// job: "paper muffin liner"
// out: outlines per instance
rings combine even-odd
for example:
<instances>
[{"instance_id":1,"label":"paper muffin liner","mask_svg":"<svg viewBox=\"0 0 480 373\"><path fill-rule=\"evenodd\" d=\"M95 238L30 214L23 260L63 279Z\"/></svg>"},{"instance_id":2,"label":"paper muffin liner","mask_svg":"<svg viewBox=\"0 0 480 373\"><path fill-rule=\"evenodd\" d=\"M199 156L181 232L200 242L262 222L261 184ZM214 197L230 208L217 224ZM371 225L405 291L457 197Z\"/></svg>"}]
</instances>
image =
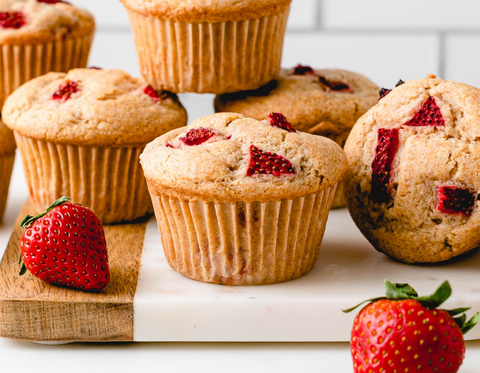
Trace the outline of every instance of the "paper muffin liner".
<instances>
[{"instance_id":1,"label":"paper muffin liner","mask_svg":"<svg viewBox=\"0 0 480 373\"><path fill-rule=\"evenodd\" d=\"M46 43L0 45L0 108L3 106L4 102L9 95L20 86L33 78L43 75L49 72L67 72L74 68L83 68L87 66L88 59L91 46L93 39L94 31L81 37L71 37Z\"/></svg>"},{"instance_id":2,"label":"paper muffin liner","mask_svg":"<svg viewBox=\"0 0 480 373\"><path fill-rule=\"evenodd\" d=\"M282 13L256 19L233 22L195 23L177 22L170 20L143 15L127 8L135 40L140 69L145 79L156 89L172 91L176 93L185 92L210 93L219 94L244 90L255 89L271 81L279 73L289 7Z\"/></svg>"},{"instance_id":3,"label":"paper muffin liner","mask_svg":"<svg viewBox=\"0 0 480 373\"><path fill-rule=\"evenodd\" d=\"M278 283L298 278L308 272L313 266L318 256L336 186L305 196L277 201L245 203L216 203L200 200L192 201L154 194L152 184L151 195L166 257L170 266L185 277L204 282L210 282L227 285L260 285Z\"/></svg>"},{"instance_id":4,"label":"paper muffin liner","mask_svg":"<svg viewBox=\"0 0 480 373\"><path fill-rule=\"evenodd\" d=\"M29 189L32 202L39 211L44 209L61 196L69 196L73 201L89 207L99 218L104 223L115 223L135 220L153 212L153 210L142 169L139 162L139 157L145 147L122 148L104 147L88 147L60 144L35 139L15 133L15 139L22 155L24 170Z\"/></svg>"},{"instance_id":5,"label":"paper muffin liner","mask_svg":"<svg viewBox=\"0 0 480 373\"><path fill-rule=\"evenodd\" d=\"M345 184L344 180L341 180L338 184L338 186L335 193L332 204L332 209L342 208L346 207L346 201L344 195L344 190Z\"/></svg>"},{"instance_id":6,"label":"paper muffin liner","mask_svg":"<svg viewBox=\"0 0 480 373\"><path fill-rule=\"evenodd\" d=\"M13 167L15 158L15 153L0 156L0 222L2 221L7 201L9 186Z\"/></svg>"}]
</instances>

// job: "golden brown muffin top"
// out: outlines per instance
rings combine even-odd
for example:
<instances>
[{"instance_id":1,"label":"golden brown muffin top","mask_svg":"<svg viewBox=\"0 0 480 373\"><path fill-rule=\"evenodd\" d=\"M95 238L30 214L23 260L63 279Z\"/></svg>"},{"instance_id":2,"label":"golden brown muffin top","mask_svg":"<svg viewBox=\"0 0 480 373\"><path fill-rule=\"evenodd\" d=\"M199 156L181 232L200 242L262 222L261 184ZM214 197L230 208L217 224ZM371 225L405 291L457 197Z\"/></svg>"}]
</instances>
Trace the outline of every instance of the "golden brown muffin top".
<instances>
[{"instance_id":1,"label":"golden brown muffin top","mask_svg":"<svg viewBox=\"0 0 480 373\"><path fill-rule=\"evenodd\" d=\"M364 76L353 72L336 69L320 69L305 71L308 67L298 67L294 69L283 69L276 80L257 90L221 95L215 98L215 111L220 112L236 112L260 120L267 118L271 112L282 112L297 130L309 132L315 127L327 123L345 128L348 132L361 115L377 103L379 87Z\"/></svg>"},{"instance_id":2,"label":"golden brown muffin top","mask_svg":"<svg viewBox=\"0 0 480 373\"><path fill-rule=\"evenodd\" d=\"M125 72L118 70L74 69L67 73L50 73L27 82L8 97L3 108L2 119L9 128L26 136L57 143L91 146L135 146L144 145L161 135L175 128L184 126L187 122L187 114L175 95L168 92L155 91L141 78L134 78Z\"/></svg>"},{"instance_id":3,"label":"golden brown muffin top","mask_svg":"<svg viewBox=\"0 0 480 373\"><path fill-rule=\"evenodd\" d=\"M8 154L14 153L16 146L13 134L13 132L5 126L1 120L0 121L0 156Z\"/></svg>"},{"instance_id":4,"label":"golden brown muffin top","mask_svg":"<svg viewBox=\"0 0 480 373\"><path fill-rule=\"evenodd\" d=\"M266 16L283 12L289 5L292 0L181 0L121 0L127 8L148 16L148 15L173 20L180 22L206 22L211 23L216 22L235 21L253 19L257 19Z\"/></svg>"},{"instance_id":5,"label":"golden brown muffin top","mask_svg":"<svg viewBox=\"0 0 480 373\"><path fill-rule=\"evenodd\" d=\"M141 157L141 161L145 175L151 187L156 188L158 193L184 198L212 200L218 202L232 202L243 201L247 202L277 200L296 197L316 192L337 183L341 178L347 167L345 154L339 146L329 139L301 132L290 132L239 114L223 113L207 116L196 120L192 125L174 130L158 138L147 146Z\"/></svg>"},{"instance_id":6,"label":"golden brown muffin top","mask_svg":"<svg viewBox=\"0 0 480 373\"><path fill-rule=\"evenodd\" d=\"M83 9L69 4L65 2L55 2L55 0L0 0L0 44L18 44L41 43L63 38L67 36L82 36L92 32L95 27L95 22L93 16L87 11Z\"/></svg>"}]
</instances>

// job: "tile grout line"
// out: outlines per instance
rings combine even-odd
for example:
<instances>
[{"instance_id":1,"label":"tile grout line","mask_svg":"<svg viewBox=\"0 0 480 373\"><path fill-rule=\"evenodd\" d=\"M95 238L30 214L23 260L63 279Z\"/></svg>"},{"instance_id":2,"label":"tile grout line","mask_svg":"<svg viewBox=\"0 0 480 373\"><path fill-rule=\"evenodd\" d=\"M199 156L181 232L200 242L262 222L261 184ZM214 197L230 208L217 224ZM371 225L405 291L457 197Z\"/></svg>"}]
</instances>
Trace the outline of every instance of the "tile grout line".
<instances>
[{"instance_id":1,"label":"tile grout line","mask_svg":"<svg viewBox=\"0 0 480 373\"><path fill-rule=\"evenodd\" d=\"M445 32L439 32L438 36L439 38L438 64L439 75L442 79L446 79L445 75L446 71L446 37Z\"/></svg>"},{"instance_id":2,"label":"tile grout line","mask_svg":"<svg viewBox=\"0 0 480 373\"><path fill-rule=\"evenodd\" d=\"M316 25L315 29L318 30L323 30L324 26L323 12L324 8L324 1L322 0L317 0L316 5L316 14L315 21Z\"/></svg>"}]
</instances>

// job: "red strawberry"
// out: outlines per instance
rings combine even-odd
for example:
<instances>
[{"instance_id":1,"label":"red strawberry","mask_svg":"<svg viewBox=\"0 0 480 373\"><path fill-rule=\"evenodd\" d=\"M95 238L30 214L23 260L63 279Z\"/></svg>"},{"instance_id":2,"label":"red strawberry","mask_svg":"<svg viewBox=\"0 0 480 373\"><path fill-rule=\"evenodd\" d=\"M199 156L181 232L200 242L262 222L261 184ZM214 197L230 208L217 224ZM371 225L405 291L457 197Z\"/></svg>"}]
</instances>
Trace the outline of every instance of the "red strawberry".
<instances>
[{"instance_id":1,"label":"red strawberry","mask_svg":"<svg viewBox=\"0 0 480 373\"><path fill-rule=\"evenodd\" d=\"M51 205L45 212L35 216L27 216L21 221L21 226L24 230L20 242L22 266L21 275L25 273L27 269L36 277L49 283L90 291L98 291L105 287L110 279L107 248L104 231L101 223L94 213L86 207L70 202L69 197L62 197Z\"/></svg>"},{"instance_id":2,"label":"red strawberry","mask_svg":"<svg viewBox=\"0 0 480 373\"><path fill-rule=\"evenodd\" d=\"M465 357L465 344L463 336L480 321L480 317L478 313L467 323L465 313L468 308L449 311L437 309L451 294L451 288L448 282L444 282L431 297L420 297L408 284L393 284L386 280L387 297L369 300L368 305L362 309L355 320L351 335L351 351L355 373L405 373L421 372L426 373L453 373L457 372ZM351 312L355 307L343 312Z\"/></svg>"},{"instance_id":3,"label":"red strawberry","mask_svg":"<svg viewBox=\"0 0 480 373\"><path fill-rule=\"evenodd\" d=\"M172 93L168 91L158 91L154 90L150 85L146 87L145 86L144 93L146 94L152 98L155 102L159 102L160 100L164 100L169 98L173 99L177 97Z\"/></svg>"},{"instance_id":4,"label":"red strawberry","mask_svg":"<svg viewBox=\"0 0 480 373\"><path fill-rule=\"evenodd\" d=\"M309 66L305 66L300 64L293 69L293 74L296 75L304 75L309 74L314 75L315 73L313 69Z\"/></svg>"},{"instance_id":5,"label":"red strawberry","mask_svg":"<svg viewBox=\"0 0 480 373\"><path fill-rule=\"evenodd\" d=\"M289 132L296 132L296 131L291 124L283 114L279 113L273 113L273 112L269 114L268 118L268 122L271 126L275 127L280 128Z\"/></svg>"},{"instance_id":6,"label":"red strawberry","mask_svg":"<svg viewBox=\"0 0 480 373\"><path fill-rule=\"evenodd\" d=\"M270 174L274 176L280 176L288 174L295 174L296 172L291 162L285 158L281 156L274 153L266 152L258 148L251 144L250 153L251 157L247 172L247 176L251 176L257 174Z\"/></svg>"},{"instance_id":7,"label":"red strawberry","mask_svg":"<svg viewBox=\"0 0 480 373\"><path fill-rule=\"evenodd\" d=\"M70 99L73 94L78 92L81 91L81 90L78 83L74 81L67 80L64 84L62 84L59 88L52 96L53 99L62 102L64 102Z\"/></svg>"},{"instance_id":8,"label":"red strawberry","mask_svg":"<svg viewBox=\"0 0 480 373\"><path fill-rule=\"evenodd\" d=\"M99 67L93 66L89 66L88 69L97 70L102 70L104 69Z\"/></svg>"},{"instance_id":9,"label":"red strawberry","mask_svg":"<svg viewBox=\"0 0 480 373\"><path fill-rule=\"evenodd\" d=\"M25 15L21 12L9 11L11 12L1 12L0 15L0 27L5 28L11 28L18 29L25 25L26 23L26 19Z\"/></svg>"},{"instance_id":10,"label":"red strawberry","mask_svg":"<svg viewBox=\"0 0 480 373\"><path fill-rule=\"evenodd\" d=\"M324 85L331 91L341 92L341 91L353 93L353 89L347 84L343 82L339 81L331 81L322 76L319 76L319 81Z\"/></svg>"},{"instance_id":11,"label":"red strawberry","mask_svg":"<svg viewBox=\"0 0 480 373\"><path fill-rule=\"evenodd\" d=\"M410 126L444 126L445 122L442 114L440 110L433 97L429 97L423 104L421 109L415 114L413 118L403 125Z\"/></svg>"},{"instance_id":12,"label":"red strawberry","mask_svg":"<svg viewBox=\"0 0 480 373\"><path fill-rule=\"evenodd\" d=\"M378 143L376 148L376 152L374 160L372 164L372 177L371 198L374 203L388 203L391 198L389 190L389 183L394 159L398 146L399 138L398 129L378 129Z\"/></svg>"},{"instance_id":13,"label":"red strawberry","mask_svg":"<svg viewBox=\"0 0 480 373\"><path fill-rule=\"evenodd\" d=\"M442 186L437 189L437 209L441 212L451 214L462 214L466 216L470 216L472 214L477 196L473 190L465 188L461 188L453 186Z\"/></svg>"},{"instance_id":14,"label":"red strawberry","mask_svg":"<svg viewBox=\"0 0 480 373\"><path fill-rule=\"evenodd\" d=\"M196 128L192 129L185 134L185 136L180 138L179 140L188 146L194 146L202 144L207 141L214 136L219 135L213 129L200 127L201 128Z\"/></svg>"}]
</instances>

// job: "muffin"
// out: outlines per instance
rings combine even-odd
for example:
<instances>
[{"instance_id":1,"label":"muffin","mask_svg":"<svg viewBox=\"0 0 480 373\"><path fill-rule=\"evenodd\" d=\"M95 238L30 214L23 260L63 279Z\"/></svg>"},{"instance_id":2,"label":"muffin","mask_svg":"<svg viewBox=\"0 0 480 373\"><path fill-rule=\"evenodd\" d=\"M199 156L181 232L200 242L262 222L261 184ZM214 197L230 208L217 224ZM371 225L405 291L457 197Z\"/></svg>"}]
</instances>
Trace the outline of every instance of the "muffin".
<instances>
[{"instance_id":1,"label":"muffin","mask_svg":"<svg viewBox=\"0 0 480 373\"><path fill-rule=\"evenodd\" d=\"M168 0L121 0L126 8L133 31L141 72L148 82L155 88L174 92L223 93L257 88L267 83L279 72L283 46L283 42L291 0L190 0L186 1Z\"/></svg>"},{"instance_id":2,"label":"muffin","mask_svg":"<svg viewBox=\"0 0 480 373\"><path fill-rule=\"evenodd\" d=\"M51 71L64 72L77 67L86 67L95 28L94 18L89 12L65 2L57 0L0 0L0 61L2 61L0 68L0 108L2 107L7 96L24 83L34 78L45 74Z\"/></svg>"},{"instance_id":3,"label":"muffin","mask_svg":"<svg viewBox=\"0 0 480 373\"><path fill-rule=\"evenodd\" d=\"M8 98L3 109L3 121L14 131L16 141L22 155L23 163L32 201L38 210L43 210L53 200L65 195L93 210L104 223L131 221L153 212L145 181L138 160L145 145L160 135L175 128L184 126L187 121L186 112L173 93L154 91L142 78L133 78L122 70L75 69L67 73L50 73L24 84Z\"/></svg>"},{"instance_id":4,"label":"muffin","mask_svg":"<svg viewBox=\"0 0 480 373\"><path fill-rule=\"evenodd\" d=\"M3 217L6 205L11 175L14 163L15 155L15 151L16 147L14 137L12 131L7 128L0 120L0 176L1 174L0 183L0 223Z\"/></svg>"},{"instance_id":5,"label":"muffin","mask_svg":"<svg viewBox=\"0 0 480 373\"><path fill-rule=\"evenodd\" d=\"M292 280L308 272L314 264L319 252L330 207L337 184L347 167L346 158L341 148L329 139L300 132L278 122L270 124L232 113L221 113L198 119L190 126L174 130L160 137L148 145L140 158L152 199L166 257L171 267L184 276L200 281L229 285L262 285Z\"/></svg>"},{"instance_id":6,"label":"muffin","mask_svg":"<svg viewBox=\"0 0 480 373\"><path fill-rule=\"evenodd\" d=\"M260 120L266 119L273 112L283 112L295 129L319 135L328 137L343 147L352 127L361 116L377 102L379 89L376 85L364 76L349 71L334 69L314 70L307 66L300 65L293 69L283 69L277 78L258 90L226 94L215 97L215 112L236 112ZM343 182L340 182L331 207L336 208L345 207L345 200L343 194Z\"/></svg>"},{"instance_id":7,"label":"muffin","mask_svg":"<svg viewBox=\"0 0 480 373\"><path fill-rule=\"evenodd\" d=\"M480 191L480 90L468 85L451 81L444 81L432 75L424 79L409 82L399 86L384 97L356 123L344 147L350 164L346 176L346 199L352 218L362 232L377 250L397 259L409 263L433 263L447 260L467 252L480 245L480 203L477 198Z\"/></svg>"}]
</instances>

